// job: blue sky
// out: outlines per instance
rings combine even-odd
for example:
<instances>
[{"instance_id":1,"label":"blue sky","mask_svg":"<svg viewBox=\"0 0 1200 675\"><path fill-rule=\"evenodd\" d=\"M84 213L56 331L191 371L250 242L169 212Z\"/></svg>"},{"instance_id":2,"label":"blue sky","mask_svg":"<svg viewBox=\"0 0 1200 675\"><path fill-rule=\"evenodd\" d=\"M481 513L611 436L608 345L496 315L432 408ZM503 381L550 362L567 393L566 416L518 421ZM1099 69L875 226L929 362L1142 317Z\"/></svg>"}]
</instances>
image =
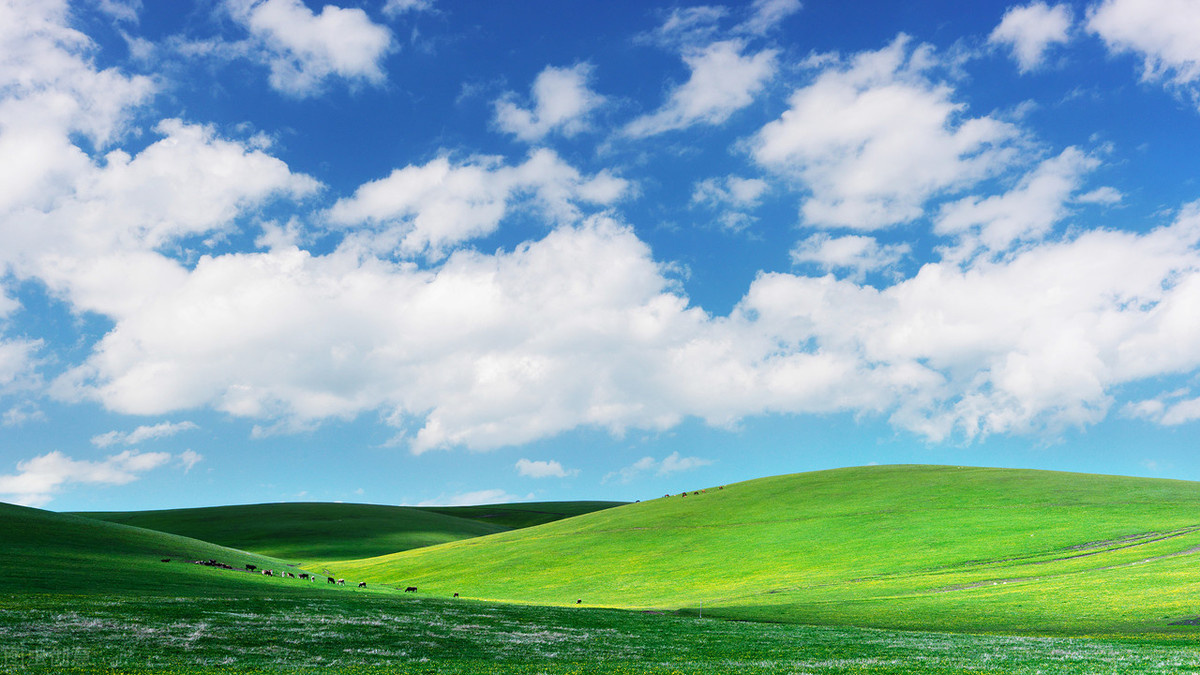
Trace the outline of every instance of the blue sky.
<instances>
[{"instance_id":1,"label":"blue sky","mask_svg":"<svg viewBox=\"0 0 1200 675\"><path fill-rule=\"evenodd\" d=\"M209 0L193 3L0 1L0 500L60 510L137 509L298 500L415 504L574 499L636 499L767 475L875 463L926 463L1024 467L1200 480L1200 182L1200 6L1168 0L1105 0L1065 3L756 1L746 3L552 2Z\"/></svg>"}]
</instances>

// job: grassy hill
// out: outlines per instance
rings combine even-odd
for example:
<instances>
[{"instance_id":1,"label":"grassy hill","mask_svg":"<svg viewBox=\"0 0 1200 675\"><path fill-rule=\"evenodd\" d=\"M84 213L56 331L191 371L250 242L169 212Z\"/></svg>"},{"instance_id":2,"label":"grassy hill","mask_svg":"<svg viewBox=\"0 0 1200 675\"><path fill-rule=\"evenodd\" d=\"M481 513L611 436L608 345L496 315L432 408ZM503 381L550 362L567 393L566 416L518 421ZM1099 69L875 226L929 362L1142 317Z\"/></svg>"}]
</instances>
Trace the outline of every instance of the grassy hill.
<instances>
[{"instance_id":1,"label":"grassy hill","mask_svg":"<svg viewBox=\"0 0 1200 675\"><path fill-rule=\"evenodd\" d=\"M341 575L420 587L423 593L523 602L658 609L703 608L705 615L812 623L943 630L1096 634L1194 631L1194 626L1170 624L1197 619L1200 607L1200 483L1020 470L888 465L766 478L587 514L531 528L374 558L330 564Z\"/></svg>"},{"instance_id":2,"label":"grassy hill","mask_svg":"<svg viewBox=\"0 0 1200 675\"><path fill-rule=\"evenodd\" d=\"M301 502L127 512L81 512L74 515L176 534L309 565L331 560L369 557L486 535L543 523L614 506L620 502L550 502L460 507L410 507L358 504Z\"/></svg>"},{"instance_id":3,"label":"grassy hill","mask_svg":"<svg viewBox=\"0 0 1200 675\"><path fill-rule=\"evenodd\" d=\"M247 563L260 569L289 570L286 562L181 536L64 514L0 503L0 593L35 593L82 594L135 593L197 595L235 594L239 596L315 589L316 585L243 571ZM196 560L215 560L242 569L233 571L189 563ZM169 557L170 563L160 561Z\"/></svg>"}]
</instances>

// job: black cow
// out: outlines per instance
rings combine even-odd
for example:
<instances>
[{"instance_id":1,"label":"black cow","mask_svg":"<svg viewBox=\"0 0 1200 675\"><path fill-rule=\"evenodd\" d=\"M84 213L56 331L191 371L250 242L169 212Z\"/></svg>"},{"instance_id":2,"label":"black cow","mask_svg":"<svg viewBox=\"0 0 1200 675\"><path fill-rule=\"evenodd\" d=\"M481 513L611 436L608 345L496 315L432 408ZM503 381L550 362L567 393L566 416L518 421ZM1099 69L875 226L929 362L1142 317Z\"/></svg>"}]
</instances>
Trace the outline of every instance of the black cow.
<instances>
[{"instance_id":1,"label":"black cow","mask_svg":"<svg viewBox=\"0 0 1200 675\"><path fill-rule=\"evenodd\" d=\"M164 558L160 560L164 563L168 563L172 560L169 558Z\"/></svg>"},{"instance_id":2,"label":"black cow","mask_svg":"<svg viewBox=\"0 0 1200 675\"><path fill-rule=\"evenodd\" d=\"M251 564L245 564L245 569L249 571L253 571L257 569L255 565Z\"/></svg>"},{"instance_id":3,"label":"black cow","mask_svg":"<svg viewBox=\"0 0 1200 675\"><path fill-rule=\"evenodd\" d=\"M459 598L459 593L458 594L457 592L453 594L454 599L455 598Z\"/></svg>"},{"instance_id":4,"label":"black cow","mask_svg":"<svg viewBox=\"0 0 1200 675\"><path fill-rule=\"evenodd\" d=\"M405 590L406 594L408 592L417 592L417 587L408 586Z\"/></svg>"},{"instance_id":5,"label":"black cow","mask_svg":"<svg viewBox=\"0 0 1200 675\"><path fill-rule=\"evenodd\" d=\"M336 584L336 579L332 577L327 577L327 580L329 584Z\"/></svg>"},{"instance_id":6,"label":"black cow","mask_svg":"<svg viewBox=\"0 0 1200 675\"><path fill-rule=\"evenodd\" d=\"M363 582L359 582L358 587L361 588L365 588L367 585L365 581Z\"/></svg>"}]
</instances>

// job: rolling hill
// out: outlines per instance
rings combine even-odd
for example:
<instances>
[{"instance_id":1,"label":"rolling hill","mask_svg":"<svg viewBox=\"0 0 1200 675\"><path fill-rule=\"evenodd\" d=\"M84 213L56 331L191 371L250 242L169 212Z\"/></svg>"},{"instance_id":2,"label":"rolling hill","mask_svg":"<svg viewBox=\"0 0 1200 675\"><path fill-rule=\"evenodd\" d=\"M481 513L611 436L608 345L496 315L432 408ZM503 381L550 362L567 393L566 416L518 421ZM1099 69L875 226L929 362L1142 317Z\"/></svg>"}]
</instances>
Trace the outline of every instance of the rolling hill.
<instances>
[{"instance_id":1,"label":"rolling hill","mask_svg":"<svg viewBox=\"0 0 1200 675\"><path fill-rule=\"evenodd\" d=\"M298 502L127 512L78 512L73 515L176 534L308 565L333 560L370 557L491 534L548 522L615 506L621 502L547 502L457 507L408 507L361 504Z\"/></svg>"},{"instance_id":2,"label":"rolling hill","mask_svg":"<svg viewBox=\"0 0 1200 675\"><path fill-rule=\"evenodd\" d=\"M260 569L289 570L285 561L216 545L196 539L70 515L0 503L0 593L63 593L74 594L141 593L193 595L234 593L240 596L310 590L310 584L249 573L243 567L249 563ZM229 570L190 563L197 560L214 560L239 569Z\"/></svg>"},{"instance_id":3,"label":"rolling hill","mask_svg":"<svg viewBox=\"0 0 1200 675\"><path fill-rule=\"evenodd\" d=\"M811 623L942 630L1095 634L1191 631L1200 610L1200 483L1022 470L913 466L884 466L834 470L760 479L596 512L535 527L378 557L329 564L338 574L420 588L423 593L542 604L582 604L645 609L703 608L706 616Z\"/></svg>"}]
</instances>

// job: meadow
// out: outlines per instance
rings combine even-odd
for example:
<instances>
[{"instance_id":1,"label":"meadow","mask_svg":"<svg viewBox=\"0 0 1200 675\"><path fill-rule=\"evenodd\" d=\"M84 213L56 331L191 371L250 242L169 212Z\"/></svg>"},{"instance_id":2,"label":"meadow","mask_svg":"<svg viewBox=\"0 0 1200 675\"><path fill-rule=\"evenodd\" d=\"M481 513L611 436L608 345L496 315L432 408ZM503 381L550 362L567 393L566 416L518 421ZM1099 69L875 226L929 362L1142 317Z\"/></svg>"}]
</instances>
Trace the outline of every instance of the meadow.
<instances>
[{"instance_id":1,"label":"meadow","mask_svg":"<svg viewBox=\"0 0 1200 675\"><path fill-rule=\"evenodd\" d=\"M504 505L418 511L363 505L267 505L133 513L65 514L0 504L0 672L31 673L922 673L1200 673L1200 484L1042 472L942 467L869 467L767 478L631 504L583 503ZM340 562L329 556L439 536L451 542ZM345 587L278 576L306 572L344 576ZM195 563L217 560L232 569Z\"/></svg>"},{"instance_id":2,"label":"meadow","mask_svg":"<svg viewBox=\"0 0 1200 675\"><path fill-rule=\"evenodd\" d=\"M481 674L519 675L748 673L873 674L1048 673L1145 675L1200 673L1200 647L1151 641L972 635L744 622L617 610L547 607L395 597L346 590L317 596L243 597L83 595L0 596L0 670L21 673L153 673L195 675L212 673Z\"/></svg>"}]
</instances>

